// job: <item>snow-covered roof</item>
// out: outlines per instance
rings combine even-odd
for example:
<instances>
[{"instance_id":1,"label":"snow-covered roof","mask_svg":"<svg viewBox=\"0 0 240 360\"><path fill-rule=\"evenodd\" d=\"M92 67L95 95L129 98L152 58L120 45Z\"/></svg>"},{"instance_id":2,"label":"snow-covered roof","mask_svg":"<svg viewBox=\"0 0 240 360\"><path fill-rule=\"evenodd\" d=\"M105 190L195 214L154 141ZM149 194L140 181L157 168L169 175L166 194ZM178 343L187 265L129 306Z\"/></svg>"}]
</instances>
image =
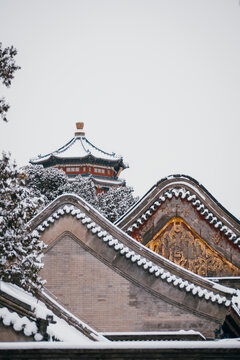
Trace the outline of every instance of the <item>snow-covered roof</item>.
<instances>
[{"instance_id":1,"label":"snow-covered roof","mask_svg":"<svg viewBox=\"0 0 240 360\"><path fill-rule=\"evenodd\" d=\"M40 155L37 159L33 159L32 162L40 162L48 159L52 156L58 158L62 158L66 159L71 158L83 158L91 155L96 158L100 158L106 160L119 160L121 157L113 153L108 153L96 147L88 141L86 137L81 136L77 136L72 138L68 143L56 150L48 154L42 156Z\"/></svg>"},{"instance_id":2,"label":"snow-covered roof","mask_svg":"<svg viewBox=\"0 0 240 360\"><path fill-rule=\"evenodd\" d=\"M235 339L229 339L201 341L153 341L130 341L103 342L79 343L75 342L67 343L47 343L43 342L39 343L28 342L24 343L0 343L0 350L9 349L50 349L48 350L56 349L58 350L63 349L71 350L69 349L79 349L100 350L105 349L109 350L114 349L135 349L139 352L144 349L150 349L148 350L159 349L168 349L172 350L177 349L182 349L183 351L187 349L208 349L236 349L240 350L240 342L239 337ZM229 358L224 356L225 359Z\"/></svg>"},{"instance_id":3,"label":"snow-covered roof","mask_svg":"<svg viewBox=\"0 0 240 360\"><path fill-rule=\"evenodd\" d=\"M176 198L186 199L205 219L212 226L225 234L228 239L240 248L240 222L231 214L201 185L194 179L185 175L173 175L161 180L155 185L135 204L121 218L117 220L116 225L128 232L130 234L146 222L155 212L158 208L162 206L167 199Z\"/></svg>"},{"instance_id":4,"label":"snow-covered roof","mask_svg":"<svg viewBox=\"0 0 240 360\"><path fill-rule=\"evenodd\" d=\"M124 168L128 168L128 165L123 163L122 156L117 155L113 152L111 153L104 151L98 147L94 145L85 137L85 133L81 132L76 132L74 137L64 145L54 151L44 155L40 155L36 158L30 160L30 163L35 164L43 164L49 161L54 158L57 161L61 161L73 160L73 159L77 161L82 160L86 160L86 161L90 158L96 159L104 161L116 163L121 162L121 166Z\"/></svg>"},{"instance_id":5,"label":"snow-covered roof","mask_svg":"<svg viewBox=\"0 0 240 360\"><path fill-rule=\"evenodd\" d=\"M80 342L104 341L108 341L103 336L99 335L87 325L66 310L49 296L47 296L48 303L59 309L64 313L68 314L69 318L75 318L75 320L80 326L80 327L88 329L89 334L92 334L92 339L81 331L79 331L77 327L72 326L65 320L56 315L43 301L24 290L16 285L2 281L0 281L0 286L1 296L7 296L8 302L9 304L9 299L16 300L18 306L15 308L19 308L19 304L21 304L28 307L31 316L23 316L21 312L12 311L8 306L3 306L0 302L0 319L5 326L12 326L15 331L23 331L25 336L33 336L36 341L40 341L43 339L43 335L39 331L36 321L38 319L43 319L45 320L50 317L52 319L48 325L46 330L51 342L55 339L55 340L67 342L73 341ZM42 299L47 297L43 292Z\"/></svg>"}]
</instances>

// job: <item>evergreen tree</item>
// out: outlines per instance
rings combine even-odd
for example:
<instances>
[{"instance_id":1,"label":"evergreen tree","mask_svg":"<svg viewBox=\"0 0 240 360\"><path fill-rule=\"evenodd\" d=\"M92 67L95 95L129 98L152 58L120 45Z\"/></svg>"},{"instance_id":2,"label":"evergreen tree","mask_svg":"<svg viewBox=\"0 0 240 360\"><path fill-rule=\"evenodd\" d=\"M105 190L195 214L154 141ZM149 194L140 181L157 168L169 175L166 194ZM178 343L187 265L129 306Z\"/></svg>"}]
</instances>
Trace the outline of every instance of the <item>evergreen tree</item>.
<instances>
[{"instance_id":1,"label":"evergreen tree","mask_svg":"<svg viewBox=\"0 0 240 360\"><path fill-rule=\"evenodd\" d=\"M11 86L12 79L14 78L14 74L16 70L20 69L20 67L15 64L15 57L17 54L17 50L12 46L4 48L3 49L2 44L0 41L0 79L3 85L7 87ZM6 102L4 98L0 98L0 115L2 119L2 120L7 122L6 114L10 107Z\"/></svg>"},{"instance_id":2,"label":"evergreen tree","mask_svg":"<svg viewBox=\"0 0 240 360\"><path fill-rule=\"evenodd\" d=\"M98 207L96 193L94 183L91 177L86 177L78 176L71 182L69 181L67 176L64 171L56 168L45 168L41 165L30 165L28 168L26 176L27 176L27 183L30 188L34 191L37 196L43 195L45 198L45 203L46 205L51 201L55 199L56 197L65 193L73 193L78 195L81 197L94 207Z\"/></svg>"},{"instance_id":3,"label":"evergreen tree","mask_svg":"<svg viewBox=\"0 0 240 360\"><path fill-rule=\"evenodd\" d=\"M30 189L26 187L25 180L25 174L18 169L15 163L11 163L9 154L3 153L0 163L0 279L8 282L12 282L22 287L28 291L35 292L42 287L43 282L37 274L42 267L41 258L44 245L39 239L39 235L37 231L30 233L28 222L36 213L43 202L42 198L36 197Z\"/></svg>"},{"instance_id":4,"label":"evergreen tree","mask_svg":"<svg viewBox=\"0 0 240 360\"><path fill-rule=\"evenodd\" d=\"M69 192L75 193L81 197L85 200L91 205L97 209L98 209L99 205L98 198L96 194L96 190L95 185L93 181L92 176L84 177L80 175L75 178L73 182L71 183Z\"/></svg>"},{"instance_id":5,"label":"evergreen tree","mask_svg":"<svg viewBox=\"0 0 240 360\"><path fill-rule=\"evenodd\" d=\"M84 177L80 175L70 182L64 171L56 168L49 168L45 169L42 165L32 165L28 167L27 174L27 185L33 190L37 196L43 195L45 198L45 205L56 198L56 197L65 193L73 193L81 197L96 209L104 216L114 223L120 216L121 216L135 203L137 199L133 197L133 189L126 186L121 186L116 188L112 188L106 193L103 192L97 195L95 185L92 176Z\"/></svg>"},{"instance_id":6,"label":"evergreen tree","mask_svg":"<svg viewBox=\"0 0 240 360\"><path fill-rule=\"evenodd\" d=\"M99 208L102 214L112 222L114 222L128 210L137 200L137 199L132 196L133 190L131 187L124 186L120 186L116 188L112 188L106 193L100 193L98 196Z\"/></svg>"},{"instance_id":7,"label":"evergreen tree","mask_svg":"<svg viewBox=\"0 0 240 360\"><path fill-rule=\"evenodd\" d=\"M71 186L66 175L64 171L56 168L49 168L45 169L42 165L30 165L27 170L26 177L27 175L27 183L28 187L32 189L37 197L43 195L45 199L45 204L46 204L53 200L58 196L66 192L71 192Z\"/></svg>"}]
</instances>

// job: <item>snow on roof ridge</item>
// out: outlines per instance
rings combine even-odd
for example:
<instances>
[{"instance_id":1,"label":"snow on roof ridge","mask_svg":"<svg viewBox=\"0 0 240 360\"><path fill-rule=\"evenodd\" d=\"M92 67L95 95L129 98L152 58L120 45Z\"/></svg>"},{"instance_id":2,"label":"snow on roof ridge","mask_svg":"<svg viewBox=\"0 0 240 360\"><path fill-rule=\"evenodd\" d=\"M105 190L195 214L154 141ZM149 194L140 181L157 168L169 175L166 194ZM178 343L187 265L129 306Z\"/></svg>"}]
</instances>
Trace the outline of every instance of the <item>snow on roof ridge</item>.
<instances>
[{"instance_id":1,"label":"snow on roof ridge","mask_svg":"<svg viewBox=\"0 0 240 360\"><path fill-rule=\"evenodd\" d=\"M176 198L180 197L183 199L187 198L187 201L191 203L209 223L211 225L218 229L222 232L228 237L229 241L231 241L240 248L240 237L221 221L218 217L214 215L202 201L194 194L189 190L183 187L179 188L172 187L167 190L161 195L150 205L149 205L147 210L145 210L143 214L133 223L128 227L126 231L130 234L137 228L149 219L152 215L162 204L167 199L171 199L173 195Z\"/></svg>"},{"instance_id":2,"label":"snow on roof ridge","mask_svg":"<svg viewBox=\"0 0 240 360\"><path fill-rule=\"evenodd\" d=\"M58 349L56 350L65 349L87 349L95 350L102 349L110 349L108 350L117 349L149 349L149 351L156 349L168 349L170 348L174 350L179 349L225 349L240 349L240 343L239 338L231 339L210 340L206 341L192 340L183 340L181 341L177 340L143 341L145 340L135 341L124 341L96 342L78 342L64 343L54 342L50 343L42 342L37 343L31 342L24 342L0 343L0 350L18 350L35 349L33 350L42 349Z\"/></svg>"},{"instance_id":3,"label":"snow on roof ridge","mask_svg":"<svg viewBox=\"0 0 240 360\"><path fill-rule=\"evenodd\" d=\"M63 153L67 150L71 148L76 142L77 139L79 139L75 137L71 139L68 143L52 153L52 155L58 154L62 154ZM84 147L82 143L81 138L80 139L81 143L83 148L86 153L88 153L88 152Z\"/></svg>"},{"instance_id":4,"label":"snow on roof ridge","mask_svg":"<svg viewBox=\"0 0 240 360\"><path fill-rule=\"evenodd\" d=\"M205 196L201 193L199 191L196 187L189 183L193 183L206 193L216 205L220 207L228 216L240 225L240 220L238 219L225 208L222 204L217 201L214 197L204 186L191 176L182 174L174 174L163 178L156 182L132 207L115 222L116 225L120 224L123 219L130 214L147 198L158 188L166 181L170 180L174 180L175 185L177 185L178 178L180 183L182 179L190 182L187 182L187 186L193 187L195 191L202 197L204 197ZM172 184L171 183L167 183L165 187L167 187ZM164 188L160 190L163 192Z\"/></svg>"},{"instance_id":5,"label":"snow on roof ridge","mask_svg":"<svg viewBox=\"0 0 240 360\"><path fill-rule=\"evenodd\" d=\"M62 146L58 149L52 152L50 152L47 154L43 155L39 155L35 158L33 158L29 161L31 162L31 161L35 162L33 161L38 161L48 157L48 158L52 155L59 152L66 151L62 148L69 147L73 144L70 144L75 142L75 137L72 138L72 139L68 141L65 145ZM60 151L61 150L63 151Z\"/></svg>"},{"instance_id":6,"label":"snow on roof ridge","mask_svg":"<svg viewBox=\"0 0 240 360\"><path fill-rule=\"evenodd\" d=\"M172 274L161 267L150 261L143 256L130 249L125 245L102 228L92 220L90 216L86 214L74 205L66 205L66 204L56 210L36 228L38 231L43 232L61 216L68 214L72 215L78 220L82 222L82 224L87 226L88 230L95 234L104 242L109 246L112 247L127 259L138 266L143 268L156 277L166 282L170 285L171 284L180 288L187 292L191 292L201 298L202 297L213 302L217 301L219 305L224 304L227 308L232 302L225 297L208 290L178 276ZM192 276L196 277L208 283L213 289L216 284L210 281L205 279L198 275L191 273ZM171 262L142 245L138 243L138 245L144 247L149 252L164 259L164 261L171 263ZM173 266L180 268L182 272L189 273L190 272L175 264ZM221 291L230 294L223 287ZM214 288L219 291L219 288ZM129 238L134 241L130 236ZM124 233L125 236L128 236Z\"/></svg>"},{"instance_id":7,"label":"snow on roof ridge","mask_svg":"<svg viewBox=\"0 0 240 360\"><path fill-rule=\"evenodd\" d=\"M200 335L204 340L206 339L202 334L200 331L198 331L191 329L187 330L181 329L182 330L164 331L118 331L106 331L99 333L104 336L115 335L121 335L119 336L125 335L129 335L133 336L138 335L181 335Z\"/></svg>"},{"instance_id":8,"label":"snow on roof ridge","mask_svg":"<svg viewBox=\"0 0 240 360\"><path fill-rule=\"evenodd\" d=\"M70 148L74 143L75 143L76 139L74 136L70 141L58 149L49 154L60 153L66 151L66 149Z\"/></svg>"},{"instance_id":9,"label":"snow on roof ridge","mask_svg":"<svg viewBox=\"0 0 240 360\"><path fill-rule=\"evenodd\" d=\"M107 152L102 150L94 145L85 137L83 139L90 145L95 149L100 152L106 155L121 159L123 157L116 155L116 153L112 152L113 153L109 153Z\"/></svg>"},{"instance_id":10,"label":"snow on roof ridge","mask_svg":"<svg viewBox=\"0 0 240 360\"><path fill-rule=\"evenodd\" d=\"M83 135L78 135L74 137L64 145L59 148L56 150L49 153L45 155L38 155L38 157L31 159L30 162L35 163L39 162L44 159L48 160L51 156L53 156L57 158L64 158L64 153L65 153L73 147L76 142L76 141L80 141L81 147L80 149L78 149L79 153L73 154L65 154L66 158L83 158L89 155L93 156L94 158L98 158L97 154L94 154L94 151L98 151L96 152L104 155L103 157L99 156L100 159L105 160L117 161L122 160L122 157L117 155L113 152L109 153L101 149L94 145ZM92 148L92 152L88 147L90 146ZM82 147L83 154L81 154L81 150Z\"/></svg>"}]
</instances>

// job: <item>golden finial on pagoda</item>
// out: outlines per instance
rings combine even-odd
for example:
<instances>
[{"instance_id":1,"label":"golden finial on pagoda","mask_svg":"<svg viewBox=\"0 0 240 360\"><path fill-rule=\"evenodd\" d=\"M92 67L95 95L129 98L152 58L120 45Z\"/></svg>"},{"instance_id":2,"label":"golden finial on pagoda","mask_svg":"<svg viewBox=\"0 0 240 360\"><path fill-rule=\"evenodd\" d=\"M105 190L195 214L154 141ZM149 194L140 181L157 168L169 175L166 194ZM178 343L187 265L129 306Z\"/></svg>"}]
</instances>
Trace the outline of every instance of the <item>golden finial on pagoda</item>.
<instances>
[{"instance_id":1,"label":"golden finial on pagoda","mask_svg":"<svg viewBox=\"0 0 240 360\"><path fill-rule=\"evenodd\" d=\"M77 131L75 132L75 136L84 136L85 134L86 133L80 130L83 130L84 126L84 122L76 122L76 127Z\"/></svg>"}]
</instances>

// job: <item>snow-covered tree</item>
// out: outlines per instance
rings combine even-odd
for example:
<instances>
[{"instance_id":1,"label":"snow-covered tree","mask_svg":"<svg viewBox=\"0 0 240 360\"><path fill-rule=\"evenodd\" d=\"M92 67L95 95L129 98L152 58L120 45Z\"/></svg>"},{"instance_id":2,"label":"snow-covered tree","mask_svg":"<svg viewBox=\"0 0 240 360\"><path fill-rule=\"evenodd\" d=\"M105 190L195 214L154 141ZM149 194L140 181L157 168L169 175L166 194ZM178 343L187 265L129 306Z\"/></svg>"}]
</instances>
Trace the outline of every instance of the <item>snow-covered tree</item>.
<instances>
[{"instance_id":1,"label":"snow-covered tree","mask_svg":"<svg viewBox=\"0 0 240 360\"><path fill-rule=\"evenodd\" d=\"M5 87L10 87L13 77L14 79L14 74L16 70L20 69L20 67L16 65L15 61L15 57L17 54L17 50L12 46L4 48L3 49L2 44L0 41L0 79L3 85L7 86ZM0 115L2 119L2 120L7 122L6 114L10 107L6 102L4 98L0 98Z\"/></svg>"},{"instance_id":2,"label":"snow-covered tree","mask_svg":"<svg viewBox=\"0 0 240 360\"><path fill-rule=\"evenodd\" d=\"M66 192L70 192L71 186L66 175L64 171L56 168L49 168L45 169L42 165L30 165L27 170L26 177L27 175L27 183L28 187L34 191L37 196L43 195L45 198L45 204L53 200L58 196Z\"/></svg>"},{"instance_id":3,"label":"snow-covered tree","mask_svg":"<svg viewBox=\"0 0 240 360\"><path fill-rule=\"evenodd\" d=\"M28 222L36 213L43 202L42 197L36 197L31 189L27 188L25 182L25 174L17 168L16 163L11 162L9 154L3 153L0 162L0 279L8 282L12 282L22 287L28 291L35 292L42 287L43 282L38 275L39 271L42 267L41 258L44 245L39 239L39 235L37 231L31 233L29 227Z\"/></svg>"},{"instance_id":4,"label":"snow-covered tree","mask_svg":"<svg viewBox=\"0 0 240 360\"><path fill-rule=\"evenodd\" d=\"M97 208L97 201L96 192L95 188L94 183L91 177L86 177L78 176L71 182L69 181L67 176L64 171L56 168L45 168L41 165L32 165L28 167L26 177L27 175L27 184L38 196L43 195L45 198L45 205L56 198L56 197L65 193L74 193L78 195L84 199L93 206Z\"/></svg>"},{"instance_id":5,"label":"snow-covered tree","mask_svg":"<svg viewBox=\"0 0 240 360\"><path fill-rule=\"evenodd\" d=\"M37 196L43 195L45 198L45 203L46 205L51 201L55 199L56 197L65 193L73 193L80 196L99 211L103 216L107 217L110 221L114 222L121 216L135 203L137 199L133 197L133 189L126 186L122 186L110 189L107 193L103 192L97 195L95 185L92 176L84 177L80 175L75 178L74 181L69 181L67 176L64 171L56 168L49 168L45 169L42 165L32 165L28 167L27 174L27 185L33 190Z\"/></svg>"},{"instance_id":6,"label":"snow-covered tree","mask_svg":"<svg viewBox=\"0 0 240 360\"><path fill-rule=\"evenodd\" d=\"M69 193L70 192L74 193L78 195L88 202L91 205L97 209L98 209L98 198L96 194L96 190L95 185L93 181L92 176L84 177L80 175L75 178L75 179L71 184Z\"/></svg>"},{"instance_id":7,"label":"snow-covered tree","mask_svg":"<svg viewBox=\"0 0 240 360\"><path fill-rule=\"evenodd\" d=\"M130 187L124 186L120 186L116 188L112 188L106 193L100 193L98 196L98 204L100 212L107 218L112 222L114 222L128 210L137 200L137 199L133 197L133 189Z\"/></svg>"}]
</instances>

